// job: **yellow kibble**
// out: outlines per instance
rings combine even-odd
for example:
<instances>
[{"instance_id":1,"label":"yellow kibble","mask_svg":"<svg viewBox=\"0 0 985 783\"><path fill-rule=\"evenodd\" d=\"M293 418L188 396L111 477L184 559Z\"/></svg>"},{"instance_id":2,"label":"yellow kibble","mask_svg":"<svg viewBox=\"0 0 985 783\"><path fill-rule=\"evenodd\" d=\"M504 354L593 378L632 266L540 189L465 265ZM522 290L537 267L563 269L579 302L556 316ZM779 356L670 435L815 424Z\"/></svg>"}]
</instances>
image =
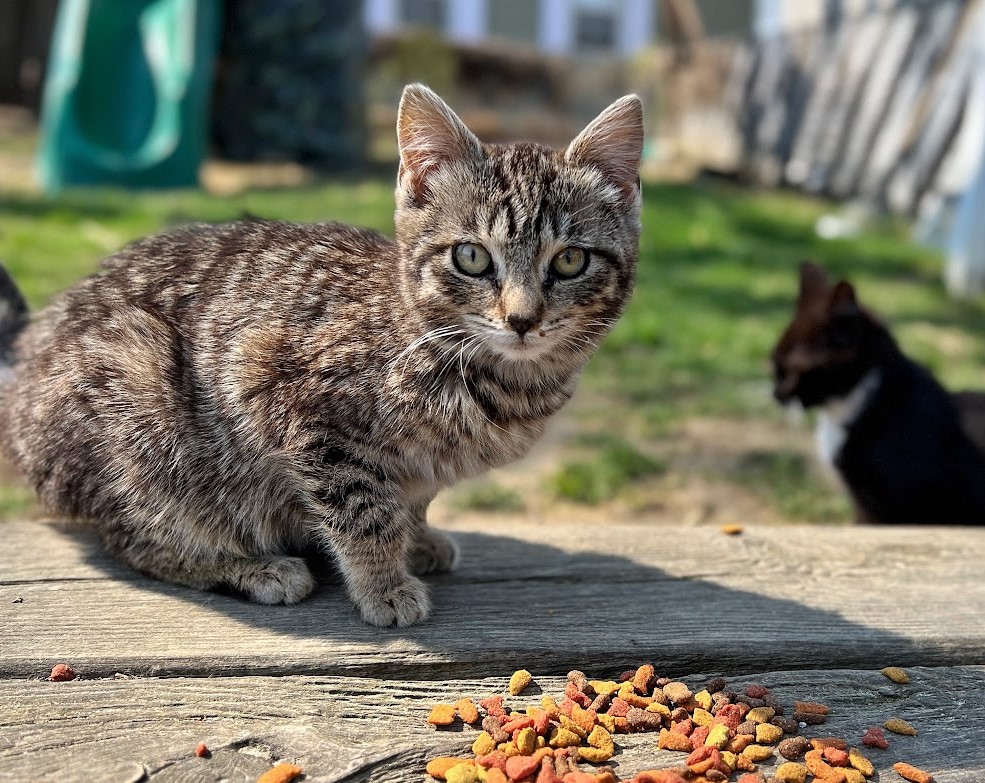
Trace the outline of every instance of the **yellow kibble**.
<instances>
[{"instance_id":1,"label":"yellow kibble","mask_svg":"<svg viewBox=\"0 0 985 783\"><path fill-rule=\"evenodd\" d=\"M579 758L592 763L600 763L608 760L613 754L612 749L607 749L592 747L579 747L578 752Z\"/></svg>"},{"instance_id":2,"label":"yellow kibble","mask_svg":"<svg viewBox=\"0 0 985 783\"><path fill-rule=\"evenodd\" d=\"M759 707L751 709L746 715L745 718L756 723L768 723L775 715L775 709L770 707Z\"/></svg>"},{"instance_id":3,"label":"yellow kibble","mask_svg":"<svg viewBox=\"0 0 985 783\"><path fill-rule=\"evenodd\" d=\"M715 747L721 750L729 743L729 730L727 726L723 724L718 724L712 727L704 743L706 745Z\"/></svg>"},{"instance_id":4,"label":"yellow kibble","mask_svg":"<svg viewBox=\"0 0 985 783\"><path fill-rule=\"evenodd\" d=\"M472 745L472 751L476 756L486 755L493 752L496 748L496 743L490 734L483 730L476 738Z\"/></svg>"},{"instance_id":5,"label":"yellow kibble","mask_svg":"<svg viewBox=\"0 0 985 783\"><path fill-rule=\"evenodd\" d=\"M520 755L520 751L513 741L501 743L496 749L508 756L509 757Z\"/></svg>"},{"instance_id":6,"label":"yellow kibble","mask_svg":"<svg viewBox=\"0 0 985 783\"><path fill-rule=\"evenodd\" d=\"M695 701L703 710L710 711L713 701L710 693L706 689L698 692L693 695Z\"/></svg>"},{"instance_id":7,"label":"yellow kibble","mask_svg":"<svg viewBox=\"0 0 985 783\"><path fill-rule=\"evenodd\" d=\"M721 750L721 757L724 763L728 766L730 770L735 770L738 762L736 754L726 750Z\"/></svg>"},{"instance_id":8,"label":"yellow kibble","mask_svg":"<svg viewBox=\"0 0 985 783\"><path fill-rule=\"evenodd\" d=\"M608 749L610 756L614 749L614 741L610 733L600 726L596 725L592 730L587 739L588 744L593 747L603 749Z\"/></svg>"},{"instance_id":9,"label":"yellow kibble","mask_svg":"<svg viewBox=\"0 0 985 783\"><path fill-rule=\"evenodd\" d=\"M699 726L704 726L709 725L714 721L714 716L706 710L702 708L696 708L692 714L692 719L695 724Z\"/></svg>"},{"instance_id":10,"label":"yellow kibble","mask_svg":"<svg viewBox=\"0 0 985 783\"><path fill-rule=\"evenodd\" d=\"M884 722L883 727L896 734L911 736L917 736L917 729L904 720L899 718L892 718Z\"/></svg>"},{"instance_id":11,"label":"yellow kibble","mask_svg":"<svg viewBox=\"0 0 985 783\"><path fill-rule=\"evenodd\" d=\"M882 674L892 681L899 684L904 684L909 683L910 680L907 672L900 667L886 667L880 670Z\"/></svg>"},{"instance_id":12,"label":"yellow kibble","mask_svg":"<svg viewBox=\"0 0 985 783\"><path fill-rule=\"evenodd\" d=\"M520 730L517 734L515 739L515 743L521 755L532 755L536 747L536 733L532 727L527 727Z\"/></svg>"},{"instance_id":13,"label":"yellow kibble","mask_svg":"<svg viewBox=\"0 0 985 783\"><path fill-rule=\"evenodd\" d=\"M436 757L427 764L426 770L429 775L435 778L444 779L447 772L451 768L461 764L475 764L471 759L465 759L458 757Z\"/></svg>"},{"instance_id":14,"label":"yellow kibble","mask_svg":"<svg viewBox=\"0 0 985 783\"><path fill-rule=\"evenodd\" d=\"M621 684L614 681L589 681L589 683L596 693L600 695L610 695L619 690Z\"/></svg>"},{"instance_id":15,"label":"yellow kibble","mask_svg":"<svg viewBox=\"0 0 985 783\"><path fill-rule=\"evenodd\" d=\"M616 729L616 721L615 717L606 713L598 714L597 718L599 725L603 726L608 732L615 733Z\"/></svg>"},{"instance_id":16,"label":"yellow kibble","mask_svg":"<svg viewBox=\"0 0 985 783\"><path fill-rule=\"evenodd\" d=\"M521 669L514 672L509 681L508 690L511 695L516 696L520 694L524 689L530 685L533 680L531 673L525 669Z\"/></svg>"},{"instance_id":17,"label":"yellow kibble","mask_svg":"<svg viewBox=\"0 0 985 783\"><path fill-rule=\"evenodd\" d=\"M486 778L484 774L485 770L471 762L456 765L448 770L445 775L445 780L449 783L481 783Z\"/></svg>"},{"instance_id":18,"label":"yellow kibble","mask_svg":"<svg viewBox=\"0 0 985 783\"><path fill-rule=\"evenodd\" d=\"M875 768L871 761L857 748L852 747L849 751L849 764L867 778L875 774Z\"/></svg>"},{"instance_id":19,"label":"yellow kibble","mask_svg":"<svg viewBox=\"0 0 985 783\"><path fill-rule=\"evenodd\" d=\"M647 712L659 714L664 717L670 718L671 710L669 706L654 701L645 708Z\"/></svg>"},{"instance_id":20,"label":"yellow kibble","mask_svg":"<svg viewBox=\"0 0 985 783\"><path fill-rule=\"evenodd\" d=\"M561 713L558 717L561 726L573 732L583 739L588 736L588 732L576 722L567 716L562 714Z\"/></svg>"},{"instance_id":21,"label":"yellow kibble","mask_svg":"<svg viewBox=\"0 0 985 783\"><path fill-rule=\"evenodd\" d=\"M757 762L764 761L773 757L774 755L773 749L764 745L756 744L749 744L742 750L741 754L753 761Z\"/></svg>"},{"instance_id":22,"label":"yellow kibble","mask_svg":"<svg viewBox=\"0 0 985 783\"><path fill-rule=\"evenodd\" d=\"M761 723L756 726L756 742L762 744L772 744L778 742L783 736L783 729L777 726L767 723Z\"/></svg>"},{"instance_id":23,"label":"yellow kibble","mask_svg":"<svg viewBox=\"0 0 985 783\"><path fill-rule=\"evenodd\" d=\"M537 749L541 749L546 747L546 738L540 735L536 735L536 745Z\"/></svg>"},{"instance_id":24,"label":"yellow kibble","mask_svg":"<svg viewBox=\"0 0 985 783\"><path fill-rule=\"evenodd\" d=\"M786 762L777 767L774 775L778 783L806 783L807 777L807 768L802 764L794 762Z\"/></svg>"},{"instance_id":25,"label":"yellow kibble","mask_svg":"<svg viewBox=\"0 0 985 783\"><path fill-rule=\"evenodd\" d=\"M556 727L550 733L548 739L548 743L551 747L556 748L572 747L580 745L582 738L575 732L563 727Z\"/></svg>"},{"instance_id":26,"label":"yellow kibble","mask_svg":"<svg viewBox=\"0 0 985 783\"><path fill-rule=\"evenodd\" d=\"M845 783L865 783L865 776L859 771L855 769L839 767L838 771L842 773L845 777Z\"/></svg>"}]
</instances>

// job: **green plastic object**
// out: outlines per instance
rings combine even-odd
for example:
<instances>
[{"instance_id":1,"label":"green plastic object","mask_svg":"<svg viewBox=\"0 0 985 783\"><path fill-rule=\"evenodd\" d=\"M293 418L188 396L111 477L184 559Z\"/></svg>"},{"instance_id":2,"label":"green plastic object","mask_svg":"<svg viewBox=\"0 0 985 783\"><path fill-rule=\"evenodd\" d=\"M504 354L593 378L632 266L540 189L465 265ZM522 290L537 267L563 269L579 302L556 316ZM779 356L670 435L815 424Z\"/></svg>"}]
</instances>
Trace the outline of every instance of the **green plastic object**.
<instances>
[{"instance_id":1,"label":"green plastic object","mask_svg":"<svg viewBox=\"0 0 985 783\"><path fill-rule=\"evenodd\" d=\"M43 99L40 142L37 161L41 184L48 193L73 185L114 185L131 188L178 187L198 184L198 169L206 151L209 111L220 22L220 0L62 0L56 18Z\"/></svg>"}]
</instances>

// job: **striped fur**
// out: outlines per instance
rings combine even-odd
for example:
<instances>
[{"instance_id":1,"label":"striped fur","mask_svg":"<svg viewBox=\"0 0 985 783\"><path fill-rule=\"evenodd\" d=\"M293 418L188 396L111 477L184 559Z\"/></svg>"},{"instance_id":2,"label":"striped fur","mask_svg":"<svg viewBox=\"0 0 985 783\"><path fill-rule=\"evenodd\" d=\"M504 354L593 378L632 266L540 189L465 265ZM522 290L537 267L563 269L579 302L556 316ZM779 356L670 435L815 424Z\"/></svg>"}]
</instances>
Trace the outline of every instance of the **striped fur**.
<instances>
[{"instance_id":1,"label":"striped fur","mask_svg":"<svg viewBox=\"0 0 985 783\"><path fill-rule=\"evenodd\" d=\"M135 569L160 579L203 589L230 589L260 603L299 602L315 584L302 555L315 549L334 555L355 605L368 623L406 625L426 618L430 600L417 574L451 569L458 553L450 539L426 526L426 508L439 489L525 455L551 415L567 401L588 358L619 316L632 289L639 239L639 192L635 179L639 146L605 166L606 138L624 125L643 138L638 99L624 99L602 115L607 133L579 137L578 150L554 151L534 145L482 146L433 92L414 85L405 91L398 134L402 157L397 193L396 240L341 224L300 225L256 220L216 226L193 225L136 242L105 261L100 271L63 294L22 329L11 347L13 378L0 391L0 437L6 450L53 512L92 521L109 550ZM464 241L482 244L493 257L496 274L483 278L464 276L451 261L451 248ZM569 245L592 251L586 272L572 280L556 280L547 272L552 256ZM510 328L519 313L534 325L524 335Z\"/></svg>"}]
</instances>

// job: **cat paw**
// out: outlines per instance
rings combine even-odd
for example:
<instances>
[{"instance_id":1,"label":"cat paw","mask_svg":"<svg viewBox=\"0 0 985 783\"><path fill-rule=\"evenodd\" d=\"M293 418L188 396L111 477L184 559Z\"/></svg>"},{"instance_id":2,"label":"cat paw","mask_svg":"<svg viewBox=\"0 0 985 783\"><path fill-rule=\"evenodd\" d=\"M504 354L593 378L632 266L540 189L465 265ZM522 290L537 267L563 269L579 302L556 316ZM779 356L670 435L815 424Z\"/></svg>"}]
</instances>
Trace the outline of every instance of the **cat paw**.
<instances>
[{"instance_id":1,"label":"cat paw","mask_svg":"<svg viewBox=\"0 0 985 783\"><path fill-rule=\"evenodd\" d=\"M408 564L412 573L419 575L441 572L453 571L458 561L459 551L451 537L444 533L426 527L421 535L417 538L411 548Z\"/></svg>"},{"instance_id":2,"label":"cat paw","mask_svg":"<svg viewBox=\"0 0 985 783\"><path fill-rule=\"evenodd\" d=\"M246 565L234 586L251 601L261 604L294 604L308 596L315 588L315 581L308 567L300 557L275 557Z\"/></svg>"},{"instance_id":3,"label":"cat paw","mask_svg":"<svg viewBox=\"0 0 985 783\"><path fill-rule=\"evenodd\" d=\"M408 626L423 621L430 614L430 602L426 586L415 577L409 577L406 581L385 592L353 596L364 621L374 626Z\"/></svg>"}]
</instances>

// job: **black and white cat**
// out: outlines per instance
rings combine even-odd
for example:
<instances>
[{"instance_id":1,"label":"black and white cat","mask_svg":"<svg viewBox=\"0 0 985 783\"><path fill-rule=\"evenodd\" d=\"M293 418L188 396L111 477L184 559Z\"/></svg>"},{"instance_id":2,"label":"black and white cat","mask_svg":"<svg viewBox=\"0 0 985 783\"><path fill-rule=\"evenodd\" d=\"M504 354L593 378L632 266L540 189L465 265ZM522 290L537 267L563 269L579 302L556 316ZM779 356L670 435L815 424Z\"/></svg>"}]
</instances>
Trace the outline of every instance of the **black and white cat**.
<instances>
[{"instance_id":1,"label":"black and white cat","mask_svg":"<svg viewBox=\"0 0 985 783\"><path fill-rule=\"evenodd\" d=\"M800 268L800 289L793 318L772 352L775 398L783 404L798 400L805 408L818 408L817 446L822 457L831 464L844 482L854 502L858 521L895 524L985 524L985 395L973 391L950 395L927 370L905 356L886 327L858 302L853 287L845 280L832 285L822 267L806 262Z\"/></svg>"}]
</instances>

